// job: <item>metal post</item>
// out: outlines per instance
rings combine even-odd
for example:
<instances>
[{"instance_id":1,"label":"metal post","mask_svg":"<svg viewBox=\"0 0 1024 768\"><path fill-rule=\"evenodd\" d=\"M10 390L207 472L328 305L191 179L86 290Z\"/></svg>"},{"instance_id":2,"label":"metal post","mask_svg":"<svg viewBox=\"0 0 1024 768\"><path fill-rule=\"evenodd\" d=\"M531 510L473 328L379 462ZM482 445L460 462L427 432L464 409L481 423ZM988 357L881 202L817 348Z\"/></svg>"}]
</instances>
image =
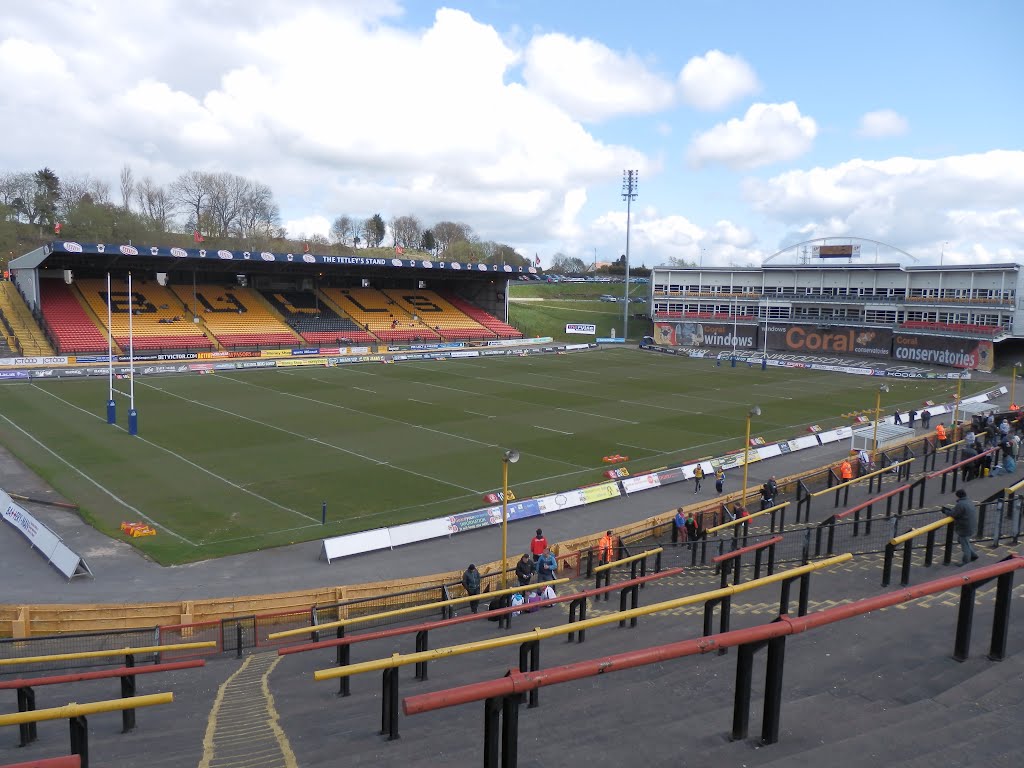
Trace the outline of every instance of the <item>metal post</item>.
<instances>
[{"instance_id":1,"label":"metal post","mask_svg":"<svg viewBox=\"0 0 1024 768\"><path fill-rule=\"evenodd\" d=\"M964 662L969 656L971 633L973 620L976 584L965 584L961 588L953 657L957 662Z\"/></svg>"},{"instance_id":2,"label":"metal post","mask_svg":"<svg viewBox=\"0 0 1024 768\"><path fill-rule=\"evenodd\" d=\"M763 744L774 744L778 742L779 736L782 696L782 687L784 666L786 637L775 637L768 641L768 650L761 740Z\"/></svg>"},{"instance_id":3,"label":"metal post","mask_svg":"<svg viewBox=\"0 0 1024 768\"><path fill-rule=\"evenodd\" d=\"M1004 659L1006 651L1013 586L1013 572L1008 572L997 577L996 596L991 643L988 658L993 661L1000 661Z\"/></svg>"},{"instance_id":4,"label":"metal post","mask_svg":"<svg viewBox=\"0 0 1024 768\"><path fill-rule=\"evenodd\" d=\"M631 202L637 198L638 170L625 170L623 174L622 197L627 203L627 218L625 264L625 285L623 338L624 342L628 340L629 290L629 270L630 248L631 214Z\"/></svg>"},{"instance_id":5,"label":"metal post","mask_svg":"<svg viewBox=\"0 0 1024 768\"><path fill-rule=\"evenodd\" d=\"M79 755L80 759L81 768L89 768L88 731L87 719L83 716L69 718L70 736L70 745L71 753Z\"/></svg>"},{"instance_id":6,"label":"metal post","mask_svg":"<svg viewBox=\"0 0 1024 768\"><path fill-rule=\"evenodd\" d=\"M503 697L493 697L485 700L484 705L484 768L499 768L500 746L499 733L499 727L503 704Z\"/></svg>"},{"instance_id":7,"label":"metal post","mask_svg":"<svg viewBox=\"0 0 1024 768\"><path fill-rule=\"evenodd\" d=\"M731 739L738 740L746 738L749 728L749 720L752 678L752 666L756 645L752 643L740 645L738 653L734 699L733 721Z\"/></svg>"}]
</instances>

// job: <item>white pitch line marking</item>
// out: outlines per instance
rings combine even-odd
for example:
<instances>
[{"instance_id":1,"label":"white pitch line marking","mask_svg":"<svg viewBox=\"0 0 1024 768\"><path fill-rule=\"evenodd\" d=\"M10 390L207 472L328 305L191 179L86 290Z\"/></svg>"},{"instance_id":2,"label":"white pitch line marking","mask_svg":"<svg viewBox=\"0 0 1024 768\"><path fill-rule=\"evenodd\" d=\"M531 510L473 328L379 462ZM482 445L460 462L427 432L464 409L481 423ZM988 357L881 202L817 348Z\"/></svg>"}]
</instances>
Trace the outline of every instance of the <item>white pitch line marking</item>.
<instances>
[{"instance_id":1,"label":"white pitch line marking","mask_svg":"<svg viewBox=\"0 0 1024 768\"><path fill-rule=\"evenodd\" d=\"M177 533L165 525L154 520L132 505L125 501L80 469L76 467L24 429L4 415L0 414L1 418L68 467L118 503L143 519L154 527L165 531L181 541L195 547L199 546L185 537Z\"/></svg>"},{"instance_id":2,"label":"white pitch line marking","mask_svg":"<svg viewBox=\"0 0 1024 768\"><path fill-rule=\"evenodd\" d=\"M282 510L298 515L315 523L319 521L314 517L288 507L261 495L202 466L174 451L140 436L136 436L138 440L152 447L165 452L196 469L232 487ZM40 387L33 385L37 389L65 404L93 418L104 421L102 417L86 410ZM115 424L115 428L126 431L123 427Z\"/></svg>"},{"instance_id":3,"label":"white pitch line marking","mask_svg":"<svg viewBox=\"0 0 1024 768\"><path fill-rule=\"evenodd\" d=\"M463 412L473 415L485 418L491 419L495 418L495 415L485 414L467 410Z\"/></svg>"},{"instance_id":4,"label":"white pitch line marking","mask_svg":"<svg viewBox=\"0 0 1024 768\"><path fill-rule=\"evenodd\" d=\"M368 389L354 386L350 388L353 389L373 394L377 394L375 390Z\"/></svg>"},{"instance_id":5,"label":"white pitch line marking","mask_svg":"<svg viewBox=\"0 0 1024 768\"><path fill-rule=\"evenodd\" d=\"M561 407L560 407L555 409L557 410L575 413L594 417L601 418L634 425L639 424L637 422L601 414L597 414Z\"/></svg>"},{"instance_id":6,"label":"white pitch line marking","mask_svg":"<svg viewBox=\"0 0 1024 768\"><path fill-rule=\"evenodd\" d=\"M548 431L559 433L565 435L570 435L574 434L574 433L552 428L545 427L540 425L532 425L536 428Z\"/></svg>"},{"instance_id":7,"label":"white pitch line marking","mask_svg":"<svg viewBox=\"0 0 1024 768\"><path fill-rule=\"evenodd\" d=\"M432 403L425 401L420 400L413 398L408 398L409 402L414 402L426 405L434 405L434 403Z\"/></svg>"}]
</instances>

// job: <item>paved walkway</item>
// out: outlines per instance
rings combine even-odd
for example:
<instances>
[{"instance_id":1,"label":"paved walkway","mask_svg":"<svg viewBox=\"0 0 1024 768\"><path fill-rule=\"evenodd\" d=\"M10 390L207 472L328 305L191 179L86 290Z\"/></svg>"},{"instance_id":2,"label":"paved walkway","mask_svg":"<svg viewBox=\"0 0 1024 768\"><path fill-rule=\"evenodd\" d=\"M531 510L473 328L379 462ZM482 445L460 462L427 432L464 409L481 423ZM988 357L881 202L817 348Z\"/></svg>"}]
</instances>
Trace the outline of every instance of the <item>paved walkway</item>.
<instances>
[{"instance_id":1,"label":"paved walkway","mask_svg":"<svg viewBox=\"0 0 1024 768\"><path fill-rule=\"evenodd\" d=\"M329 565L318 559L321 544L317 541L167 568L150 561L128 544L103 535L81 520L77 514L46 505L24 504L88 562L96 578L80 578L69 583L28 546L24 539L9 529L0 534L0 577L5 585L3 602L10 604L179 601L247 594L261 594L420 576L464 568L469 562L490 562L501 558L501 534L497 527L344 559ZM708 500L715 496L713 482L706 482L700 496L694 496L689 482L509 524L509 555L525 549L538 524L552 543L640 520L698 500ZM842 442L789 454L750 465L748 484L755 489L771 475L785 476L827 464L847 455L849 443ZM10 492L41 498L54 498L57 494L6 451L0 448L0 486ZM1005 477L974 481L969 488L974 498L981 498L1008 484ZM952 493L948 499L929 498L930 503L952 502ZM731 490L736 490L740 475L733 473Z\"/></svg>"}]
</instances>

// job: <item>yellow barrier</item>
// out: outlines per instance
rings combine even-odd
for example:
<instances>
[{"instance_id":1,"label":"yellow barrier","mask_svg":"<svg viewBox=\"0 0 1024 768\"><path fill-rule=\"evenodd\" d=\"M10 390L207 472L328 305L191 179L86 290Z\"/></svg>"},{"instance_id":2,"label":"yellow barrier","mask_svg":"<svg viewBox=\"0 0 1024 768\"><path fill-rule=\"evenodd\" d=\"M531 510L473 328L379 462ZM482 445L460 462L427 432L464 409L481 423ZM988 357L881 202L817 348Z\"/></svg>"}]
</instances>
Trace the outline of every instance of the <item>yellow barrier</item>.
<instances>
[{"instance_id":1,"label":"yellow barrier","mask_svg":"<svg viewBox=\"0 0 1024 768\"><path fill-rule=\"evenodd\" d=\"M940 446L940 447L936 449L936 452L943 451L947 451L957 446L963 445L966 441L962 439L961 440L954 442L944 446Z\"/></svg>"},{"instance_id":2,"label":"yellow barrier","mask_svg":"<svg viewBox=\"0 0 1024 768\"><path fill-rule=\"evenodd\" d=\"M895 547L905 542L918 536L943 527L953 522L953 518L947 516L924 526L912 530L894 538L889 543Z\"/></svg>"},{"instance_id":3,"label":"yellow barrier","mask_svg":"<svg viewBox=\"0 0 1024 768\"><path fill-rule=\"evenodd\" d=\"M518 586L488 592L472 596L467 596L389 611L370 614L363 616L277 632L267 635L269 641L298 635L305 635L315 632L367 622L383 618L389 618L476 601L525 591L528 587ZM548 585L559 585L569 582L568 578L539 582Z\"/></svg>"},{"instance_id":4,"label":"yellow barrier","mask_svg":"<svg viewBox=\"0 0 1024 768\"><path fill-rule=\"evenodd\" d=\"M1024 488L1024 480L1022 480L1017 483L1011 486L1004 489L1004 493L1007 497L1011 495Z\"/></svg>"},{"instance_id":5,"label":"yellow barrier","mask_svg":"<svg viewBox=\"0 0 1024 768\"><path fill-rule=\"evenodd\" d=\"M531 631L502 637L408 654L395 654L391 657L321 670L314 671L314 679L319 681L351 676L362 673L398 667L518 644L529 641L545 639L663 611L733 595L772 583L809 573L850 560L853 556L849 553L844 554L737 585L640 607L545 629L537 628Z\"/></svg>"},{"instance_id":6,"label":"yellow barrier","mask_svg":"<svg viewBox=\"0 0 1024 768\"><path fill-rule=\"evenodd\" d=\"M594 573L601 572L622 565L643 559L650 555L654 555L663 552L663 547L658 548L617 560L598 566L592 569Z\"/></svg>"},{"instance_id":7,"label":"yellow barrier","mask_svg":"<svg viewBox=\"0 0 1024 768\"><path fill-rule=\"evenodd\" d=\"M187 650L217 647L216 641L205 641L199 642L185 643L121 649L81 652L30 657L8 658L0 659L0 666L9 666L23 664L105 657L143 654L177 650Z\"/></svg>"},{"instance_id":8,"label":"yellow barrier","mask_svg":"<svg viewBox=\"0 0 1024 768\"><path fill-rule=\"evenodd\" d=\"M707 529L707 533L712 533L735 526L740 525L744 522L770 513L777 510L782 509L790 505L792 503L787 501L754 513L749 514L745 517L738 517L735 519Z\"/></svg>"},{"instance_id":9,"label":"yellow barrier","mask_svg":"<svg viewBox=\"0 0 1024 768\"><path fill-rule=\"evenodd\" d=\"M885 468L879 469L833 486L823 490L811 493L810 497L816 497L828 494L844 487L853 485L863 480L887 473L892 472L894 468L901 467L916 460L916 456L892 464Z\"/></svg>"},{"instance_id":10,"label":"yellow barrier","mask_svg":"<svg viewBox=\"0 0 1024 768\"><path fill-rule=\"evenodd\" d=\"M0 726L15 725L49 720L66 719L100 713L126 710L173 703L173 693L158 693L117 699L100 701L82 704L70 703L64 706L0 715Z\"/></svg>"}]
</instances>

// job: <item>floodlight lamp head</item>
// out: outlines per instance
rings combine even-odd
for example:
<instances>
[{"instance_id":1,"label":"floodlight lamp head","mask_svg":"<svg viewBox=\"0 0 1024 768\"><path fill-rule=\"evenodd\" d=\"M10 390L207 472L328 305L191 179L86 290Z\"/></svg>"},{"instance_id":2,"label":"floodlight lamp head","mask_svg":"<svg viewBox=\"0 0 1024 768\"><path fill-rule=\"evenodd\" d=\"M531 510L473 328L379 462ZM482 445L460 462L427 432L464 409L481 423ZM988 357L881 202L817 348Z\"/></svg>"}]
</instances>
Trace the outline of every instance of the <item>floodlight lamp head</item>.
<instances>
[{"instance_id":1,"label":"floodlight lamp head","mask_svg":"<svg viewBox=\"0 0 1024 768\"><path fill-rule=\"evenodd\" d=\"M520 458L520 452L514 449L506 450L503 456L503 461L507 463L517 463Z\"/></svg>"},{"instance_id":2,"label":"floodlight lamp head","mask_svg":"<svg viewBox=\"0 0 1024 768\"><path fill-rule=\"evenodd\" d=\"M1017 363L1016 361L1013 365L1014 368L1021 368L1022 366L1022 364L1019 360Z\"/></svg>"},{"instance_id":3,"label":"floodlight lamp head","mask_svg":"<svg viewBox=\"0 0 1024 768\"><path fill-rule=\"evenodd\" d=\"M750 409L749 414L752 417L761 416L761 410L759 406L755 405Z\"/></svg>"},{"instance_id":4,"label":"floodlight lamp head","mask_svg":"<svg viewBox=\"0 0 1024 768\"><path fill-rule=\"evenodd\" d=\"M882 393L887 393L891 390L887 384L883 384L879 387L879 391Z\"/></svg>"}]
</instances>

